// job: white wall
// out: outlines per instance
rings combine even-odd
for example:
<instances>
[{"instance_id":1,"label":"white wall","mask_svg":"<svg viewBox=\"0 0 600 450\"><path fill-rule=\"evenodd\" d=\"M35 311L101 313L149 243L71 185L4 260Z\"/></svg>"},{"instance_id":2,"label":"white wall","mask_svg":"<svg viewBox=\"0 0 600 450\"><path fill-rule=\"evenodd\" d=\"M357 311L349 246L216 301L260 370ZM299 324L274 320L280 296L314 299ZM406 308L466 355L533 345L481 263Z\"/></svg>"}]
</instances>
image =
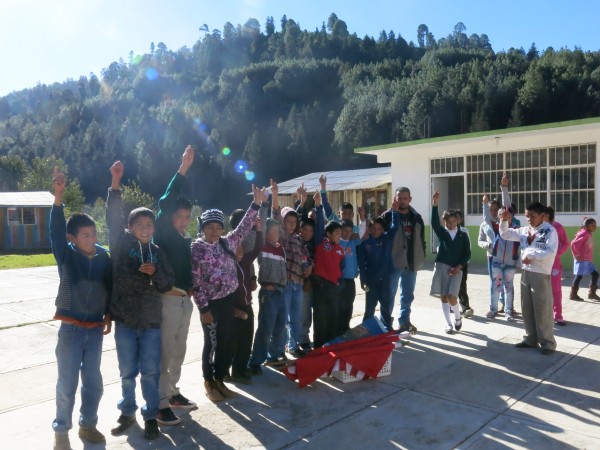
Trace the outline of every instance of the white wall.
<instances>
[{"instance_id":1,"label":"white wall","mask_svg":"<svg viewBox=\"0 0 600 450\"><path fill-rule=\"evenodd\" d=\"M595 184L596 188L595 205L596 214L600 209L600 162L600 124L578 125L541 130L510 133L473 138L458 139L432 143L418 144L402 147L366 151L362 153L377 155L378 163L391 163L392 171L392 190L404 185L410 189L413 200L411 204L423 217L425 223L429 224L429 213L432 193L429 172L430 160L436 158L540 148L596 142L596 159ZM556 220L567 226L580 226L583 215L570 213L572 214L557 214ZM466 216L466 225L474 225L480 223L480 216ZM518 216L525 224L524 217Z\"/></svg>"}]
</instances>

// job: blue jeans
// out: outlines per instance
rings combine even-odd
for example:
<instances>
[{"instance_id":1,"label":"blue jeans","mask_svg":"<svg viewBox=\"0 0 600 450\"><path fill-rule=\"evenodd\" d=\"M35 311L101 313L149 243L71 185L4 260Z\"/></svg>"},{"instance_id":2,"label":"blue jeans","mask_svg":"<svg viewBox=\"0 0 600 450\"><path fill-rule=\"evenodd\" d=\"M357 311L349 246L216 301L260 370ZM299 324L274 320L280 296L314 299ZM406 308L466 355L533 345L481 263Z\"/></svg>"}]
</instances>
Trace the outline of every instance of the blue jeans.
<instances>
[{"instance_id":1,"label":"blue jeans","mask_svg":"<svg viewBox=\"0 0 600 450\"><path fill-rule=\"evenodd\" d=\"M490 277L490 298L493 299L494 293L494 282L492 268L493 265L492 256L488 256L488 273ZM499 301L504 307L505 301L505 294L503 290L500 293Z\"/></svg>"},{"instance_id":2,"label":"blue jeans","mask_svg":"<svg viewBox=\"0 0 600 450\"><path fill-rule=\"evenodd\" d=\"M303 286L299 283L292 283L288 281L288 283L283 291L283 295L285 300L286 308L287 338L287 346L290 351L297 349L299 342L299 338L301 331L303 315ZM285 348L280 348L280 354L285 352Z\"/></svg>"},{"instance_id":3,"label":"blue jeans","mask_svg":"<svg viewBox=\"0 0 600 450\"><path fill-rule=\"evenodd\" d=\"M394 301L399 285L400 287L400 316L398 321L400 326L410 323L411 305L414 299L414 293L416 282L416 272L408 270L399 270L390 274L390 294L389 298L390 304L389 311L390 315L393 313Z\"/></svg>"},{"instance_id":4,"label":"blue jeans","mask_svg":"<svg viewBox=\"0 0 600 450\"><path fill-rule=\"evenodd\" d=\"M393 296L390 300L390 290L389 292L390 282L386 277L376 282L371 280L368 284L369 291L365 294L366 305L365 303L365 312L363 318L363 322L374 316L375 310L378 302L380 305L380 318L384 325L390 330L393 328L393 319L391 315L390 307L393 308Z\"/></svg>"},{"instance_id":5,"label":"blue jeans","mask_svg":"<svg viewBox=\"0 0 600 450\"><path fill-rule=\"evenodd\" d=\"M504 264L496 262L492 264L492 278L493 282L492 287L492 295L491 299L490 310L494 312L498 312L498 302L503 292L505 295L505 313L509 314L513 311L514 288L513 281L516 271L516 267L513 265Z\"/></svg>"},{"instance_id":6,"label":"blue jeans","mask_svg":"<svg viewBox=\"0 0 600 450\"><path fill-rule=\"evenodd\" d=\"M56 388L56 417L51 425L56 433L65 434L72 428L72 416L80 373L82 382L81 395L81 405L79 421L80 426L91 428L96 426L98 419L97 413L100 400L103 393L103 382L100 369L103 335L103 327L86 328L63 322L59 328L57 345L55 352L57 360L58 376Z\"/></svg>"},{"instance_id":7,"label":"blue jeans","mask_svg":"<svg viewBox=\"0 0 600 450\"><path fill-rule=\"evenodd\" d=\"M258 326L256 332L251 356L249 366L257 366L263 363L269 358L277 358L279 355L279 349L285 344L286 332L285 324L286 312L285 302L281 291L271 291L260 288L258 296L259 303Z\"/></svg>"},{"instance_id":8,"label":"blue jeans","mask_svg":"<svg viewBox=\"0 0 600 450\"><path fill-rule=\"evenodd\" d=\"M122 397L117 406L123 415L132 417L137 409L135 396L136 376L141 373L140 383L143 397L146 403L141 410L144 420L155 419L158 411L159 399L160 360L161 352L161 334L159 328L151 328L143 330L134 330L119 322L115 322L115 340L121 381Z\"/></svg>"}]
</instances>

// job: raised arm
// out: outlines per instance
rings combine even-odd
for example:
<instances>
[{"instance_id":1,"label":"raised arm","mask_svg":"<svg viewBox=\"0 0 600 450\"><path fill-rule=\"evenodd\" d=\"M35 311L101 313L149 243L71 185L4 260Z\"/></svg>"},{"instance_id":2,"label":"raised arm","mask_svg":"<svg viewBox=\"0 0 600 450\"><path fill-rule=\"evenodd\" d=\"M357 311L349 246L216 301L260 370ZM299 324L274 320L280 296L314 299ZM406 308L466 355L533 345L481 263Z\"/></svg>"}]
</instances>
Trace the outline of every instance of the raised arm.
<instances>
[{"instance_id":1,"label":"raised arm","mask_svg":"<svg viewBox=\"0 0 600 450\"><path fill-rule=\"evenodd\" d=\"M436 190L432 197L431 223L432 228L439 239L441 239L444 234L444 229L441 224L440 221L438 207L440 194L438 190Z\"/></svg>"},{"instance_id":2,"label":"raised arm","mask_svg":"<svg viewBox=\"0 0 600 450\"><path fill-rule=\"evenodd\" d=\"M506 208L511 207L512 205L511 198L510 196L508 186L509 188L509 179L507 175L506 171L504 171L500 182L502 198L502 206Z\"/></svg>"},{"instance_id":3,"label":"raised arm","mask_svg":"<svg viewBox=\"0 0 600 450\"><path fill-rule=\"evenodd\" d=\"M163 215L168 216L175 212L176 202L181 192L181 188L185 180L185 177L194 160L194 150L192 146L188 144L182 156L181 164L178 171L173 178L167 187L164 194L160 199L158 203L159 209L157 216L157 218Z\"/></svg>"},{"instance_id":4,"label":"raised arm","mask_svg":"<svg viewBox=\"0 0 600 450\"><path fill-rule=\"evenodd\" d=\"M124 232L125 228L125 220L123 208L121 185L121 180L124 173L124 166L122 162L116 161L110 168L112 179L111 186L109 190L106 205L106 220L109 233L109 244L112 251Z\"/></svg>"},{"instance_id":5,"label":"raised arm","mask_svg":"<svg viewBox=\"0 0 600 450\"><path fill-rule=\"evenodd\" d=\"M64 213L64 208L62 202L62 198L66 183L64 174L59 171L57 166L55 166L52 182L54 193L54 200L50 218L50 236L52 251L56 261L60 265L64 261L64 257L67 249L66 224Z\"/></svg>"},{"instance_id":6,"label":"raised arm","mask_svg":"<svg viewBox=\"0 0 600 450\"><path fill-rule=\"evenodd\" d=\"M313 197L315 203L316 211L316 216L314 233L313 237L315 245L319 245L323 240L324 236L325 220L323 206L321 202L321 194L318 190Z\"/></svg>"},{"instance_id":7,"label":"raised arm","mask_svg":"<svg viewBox=\"0 0 600 450\"><path fill-rule=\"evenodd\" d=\"M252 185L253 195L253 202L248 209L246 213L236 228L236 229L231 232L224 238L227 242L228 248L235 249L240 245L252 227L254 223L259 210L262 203L267 201L267 191L263 188L262 190Z\"/></svg>"}]
</instances>

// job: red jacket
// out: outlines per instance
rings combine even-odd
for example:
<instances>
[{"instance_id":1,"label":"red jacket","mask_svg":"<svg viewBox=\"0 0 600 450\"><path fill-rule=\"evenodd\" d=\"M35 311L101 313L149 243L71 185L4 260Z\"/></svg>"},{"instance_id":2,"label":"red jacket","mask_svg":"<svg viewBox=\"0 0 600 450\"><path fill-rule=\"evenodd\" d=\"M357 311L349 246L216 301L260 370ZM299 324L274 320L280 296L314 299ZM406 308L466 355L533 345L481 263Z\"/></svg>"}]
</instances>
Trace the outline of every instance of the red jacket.
<instances>
[{"instance_id":1,"label":"red jacket","mask_svg":"<svg viewBox=\"0 0 600 450\"><path fill-rule=\"evenodd\" d=\"M316 247L315 252L315 264L314 275L320 277L337 285L342 276L342 266L344 259L344 249L338 244L332 244L328 238L324 238L321 244Z\"/></svg>"}]
</instances>

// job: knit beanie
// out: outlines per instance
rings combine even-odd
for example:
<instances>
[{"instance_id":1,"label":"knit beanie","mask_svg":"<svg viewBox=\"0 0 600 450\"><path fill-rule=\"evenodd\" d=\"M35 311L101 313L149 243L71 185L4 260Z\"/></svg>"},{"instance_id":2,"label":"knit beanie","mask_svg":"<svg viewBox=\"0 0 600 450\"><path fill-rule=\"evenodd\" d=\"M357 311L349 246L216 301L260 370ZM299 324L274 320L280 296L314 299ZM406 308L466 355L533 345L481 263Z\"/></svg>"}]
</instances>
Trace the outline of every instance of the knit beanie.
<instances>
[{"instance_id":1,"label":"knit beanie","mask_svg":"<svg viewBox=\"0 0 600 450\"><path fill-rule=\"evenodd\" d=\"M224 213L217 209L210 209L205 211L201 214L200 221L200 228L203 229L207 225L211 223L218 223L222 227L224 227Z\"/></svg>"}]
</instances>

